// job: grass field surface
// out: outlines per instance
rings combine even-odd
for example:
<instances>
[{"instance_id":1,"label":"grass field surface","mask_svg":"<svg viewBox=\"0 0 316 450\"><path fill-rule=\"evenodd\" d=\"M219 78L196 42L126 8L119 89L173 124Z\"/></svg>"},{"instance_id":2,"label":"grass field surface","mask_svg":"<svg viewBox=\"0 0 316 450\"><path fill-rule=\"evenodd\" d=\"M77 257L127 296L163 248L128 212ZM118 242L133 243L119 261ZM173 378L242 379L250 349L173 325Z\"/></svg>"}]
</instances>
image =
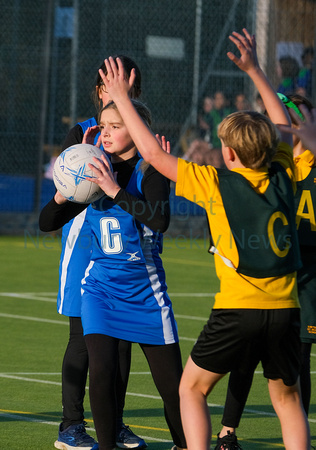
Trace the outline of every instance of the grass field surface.
<instances>
[{"instance_id":1,"label":"grass field surface","mask_svg":"<svg viewBox=\"0 0 316 450\"><path fill-rule=\"evenodd\" d=\"M58 315L56 311L56 297L58 285L58 265L60 250L60 238L56 235L39 235L27 233L21 237L0 236L0 334L1 344L0 395L1 449L12 450L42 450L53 449L61 417L61 364L68 337L68 322L66 317ZM166 239L163 256L169 290L178 324L182 354L185 362L198 335L209 315L219 284L215 274L213 257L207 253L208 241L184 239ZM145 359L138 345L133 344L132 365L127 393L124 420L138 434L145 438L151 450L163 450L172 448L171 438L164 418L162 403L153 382ZM279 422L270 403L266 381L258 366L253 385L237 435L244 450L257 450L283 448ZM208 398L213 427L213 446L221 421L228 377L224 377ZM316 442L316 420L315 389L316 354L312 350L312 379L313 391L309 418L312 440ZM95 436L90 409L88 387L85 402L86 418L91 435Z\"/></svg>"}]
</instances>

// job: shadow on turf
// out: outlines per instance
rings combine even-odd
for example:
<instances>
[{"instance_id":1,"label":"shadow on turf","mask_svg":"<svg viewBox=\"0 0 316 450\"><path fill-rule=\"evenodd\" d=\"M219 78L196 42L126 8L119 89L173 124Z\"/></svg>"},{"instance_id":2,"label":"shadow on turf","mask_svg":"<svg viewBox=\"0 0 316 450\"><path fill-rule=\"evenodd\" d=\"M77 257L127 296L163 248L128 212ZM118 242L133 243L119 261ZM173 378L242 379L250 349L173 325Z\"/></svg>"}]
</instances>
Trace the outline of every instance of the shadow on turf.
<instances>
[{"instance_id":1,"label":"shadow on turf","mask_svg":"<svg viewBox=\"0 0 316 450\"><path fill-rule=\"evenodd\" d=\"M145 409L134 409L124 410L124 418L131 418L144 417L148 418L153 417L164 417L164 413L163 408L147 408Z\"/></svg>"},{"instance_id":2,"label":"shadow on turf","mask_svg":"<svg viewBox=\"0 0 316 450\"><path fill-rule=\"evenodd\" d=\"M265 418L270 415L272 416L270 417L276 416L275 412L271 404L264 405L260 404L256 405L255 404L249 405L246 404L244 412L244 414L253 414L253 417L254 416ZM210 406L209 409L211 415L216 416L220 416L223 414L224 408L221 404L217 406Z\"/></svg>"},{"instance_id":3,"label":"shadow on turf","mask_svg":"<svg viewBox=\"0 0 316 450\"><path fill-rule=\"evenodd\" d=\"M310 404L309 410L309 414L315 414L316 412L316 404Z\"/></svg>"},{"instance_id":4,"label":"shadow on turf","mask_svg":"<svg viewBox=\"0 0 316 450\"><path fill-rule=\"evenodd\" d=\"M124 410L124 417L131 417L135 418L140 417L164 417L164 413L163 408L146 408L142 409L134 409ZM252 414L255 418L267 418L266 414L271 414L271 417L276 416L272 406L270 405L251 405L246 407L244 415L248 414ZM210 413L213 416L222 416L224 407L220 405L218 406L213 406L209 407ZM262 412L262 415L259 413Z\"/></svg>"},{"instance_id":5,"label":"shadow on turf","mask_svg":"<svg viewBox=\"0 0 316 450\"><path fill-rule=\"evenodd\" d=\"M14 412L12 412L5 414L0 414L0 423L19 421L17 422L23 421L23 416L26 421L35 421L48 420L56 423L56 427L61 420L60 412L41 412L34 414ZM261 437L256 439L254 435L253 439L243 439L242 434L238 435L240 444L244 450L271 450L283 447L280 443L281 438L274 438L266 439ZM164 417L164 413L162 408L152 408L148 409L132 409L124 411L124 420L127 424L131 423L134 431L138 434L146 434L145 431L141 432L137 429L137 425L132 423L134 419L136 423L138 418ZM171 450L172 446L172 442L152 442L148 441L148 450ZM251 405L248 409L259 410L268 413L274 413L272 408L269 404L263 407L263 405ZM90 411L86 411L87 427L90 428L94 428ZM218 408L213 406L210 410L212 416L217 416L222 414L222 408ZM316 413L316 405L314 404L310 406L310 414ZM267 417L259 414L253 413L250 415L258 419ZM316 444L316 436L314 433L311 437L312 446ZM212 449L215 445L216 439L213 435L212 444ZM249 413L245 412L243 419L246 420ZM163 428L168 428L167 424L163 424ZM169 440L169 436L166 436L166 440Z\"/></svg>"}]
</instances>

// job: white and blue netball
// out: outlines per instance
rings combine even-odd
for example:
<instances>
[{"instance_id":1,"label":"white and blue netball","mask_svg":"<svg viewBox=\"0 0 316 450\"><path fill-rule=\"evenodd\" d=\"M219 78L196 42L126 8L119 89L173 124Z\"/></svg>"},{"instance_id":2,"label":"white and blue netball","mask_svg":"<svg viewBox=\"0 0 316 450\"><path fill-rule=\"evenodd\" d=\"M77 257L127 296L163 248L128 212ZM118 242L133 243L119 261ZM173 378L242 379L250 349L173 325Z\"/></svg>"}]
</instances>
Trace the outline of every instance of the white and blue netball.
<instances>
[{"instance_id":1,"label":"white and blue netball","mask_svg":"<svg viewBox=\"0 0 316 450\"><path fill-rule=\"evenodd\" d=\"M95 157L101 160L101 155L106 156L104 152L99 148L93 145L87 144L76 144L66 149L59 155L54 164L53 177L54 183L56 188L67 200L78 203L91 203L99 199L104 195L104 191L96 184L87 179L87 177L96 177L89 165L89 163L96 165L92 158Z\"/></svg>"}]
</instances>

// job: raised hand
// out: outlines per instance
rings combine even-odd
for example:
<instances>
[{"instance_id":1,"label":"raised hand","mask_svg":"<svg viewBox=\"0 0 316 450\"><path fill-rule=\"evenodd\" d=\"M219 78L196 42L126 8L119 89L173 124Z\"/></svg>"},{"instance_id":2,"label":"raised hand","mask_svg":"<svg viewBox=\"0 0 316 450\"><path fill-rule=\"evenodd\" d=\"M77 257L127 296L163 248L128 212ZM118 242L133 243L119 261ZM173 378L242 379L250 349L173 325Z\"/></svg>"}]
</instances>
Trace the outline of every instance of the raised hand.
<instances>
[{"instance_id":1,"label":"raised hand","mask_svg":"<svg viewBox=\"0 0 316 450\"><path fill-rule=\"evenodd\" d=\"M115 61L112 57L108 57L110 58L104 60L107 72L106 76L100 68L99 73L110 96L114 102L121 95L128 94L132 88L136 77L135 70L136 69L132 69L130 75L129 80L126 76L123 65L119 57Z\"/></svg>"},{"instance_id":2,"label":"raised hand","mask_svg":"<svg viewBox=\"0 0 316 450\"><path fill-rule=\"evenodd\" d=\"M101 139L100 136L96 144L94 144L94 142L96 135L100 132L99 127L98 125L94 125L96 126L88 127L84 134L82 142L83 144L87 144L94 145L98 147L100 147L101 143Z\"/></svg>"},{"instance_id":3,"label":"raised hand","mask_svg":"<svg viewBox=\"0 0 316 450\"><path fill-rule=\"evenodd\" d=\"M240 52L240 57L237 57L234 53L230 52L227 53L228 58L232 61L242 70L246 72L254 68L259 67L258 58L257 60L256 43L255 36L253 35L251 36L245 28L243 30L244 36L234 31L229 37L229 38L236 46Z\"/></svg>"},{"instance_id":4,"label":"raised hand","mask_svg":"<svg viewBox=\"0 0 316 450\"><path fill-rule=\"evenodd\" d=\"M164 151L169 154L171 153L171 150L170 141L167 141L165 137L166 136L161 136L161 138L159 134L157 134L155 135L157 140Z\"/></svg>"},{"instance_id":5,"label":"raised hand","mask_svg":"<svg viewBox=\"0 0 316 450\"><path fill-rule=\"evenodd\" d=\"M276 124L290 124L290 118L286 108L280 100L277 95L274 88L269 80L260 67L257 56L256 45L256 40L254 35L250 35L247 29L243 28L243 35L234 31L229 37L229 38L236 46L240 53L238 58L232 51L227 53L228 58L235 63L238 68L246 73L253 81L264 103L267 112L272 122ZM285 142L292 146L292 138L288 135L284 135L280 138Z\"/></svg>"}]
</instances>

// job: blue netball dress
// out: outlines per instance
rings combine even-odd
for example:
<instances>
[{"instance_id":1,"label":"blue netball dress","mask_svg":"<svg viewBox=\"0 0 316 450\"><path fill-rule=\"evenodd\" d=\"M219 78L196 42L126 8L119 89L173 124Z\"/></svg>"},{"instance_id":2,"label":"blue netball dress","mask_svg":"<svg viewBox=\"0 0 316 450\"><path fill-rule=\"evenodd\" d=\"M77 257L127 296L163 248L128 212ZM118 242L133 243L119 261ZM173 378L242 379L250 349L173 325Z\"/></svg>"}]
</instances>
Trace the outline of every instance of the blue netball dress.
<instances>
[{"instance_id":1,"label":"blue netball dress","mask_svg":"<svg viewBox=\"0 0 316 450\"><path fill-rule=\"evenodd\" d=\"M85 271L90 261L91 253L91 228L89 223L86 219L86 214L87 210L83 210L79 215L63 226L62 233L62 248L59 267L59 289L57 297L57 310L60 314L71 317L81 317L81 281L84 277ZM98 124L94 117L78 124L81 128L83 133L90 127ZM99 133L94 140L97 142Z\"/></svg>"},{"instance_id":2,"label":"blue netball dress","mask_svg":"<svg viewBox=\"0 0 316 450\"><path fill-rule=\"evenodd\" d=\"M167 293L165 274L160 256L162 245L162 235L152 230L133 218L133 216L105 196L93 204L87 212L86 219L90 224L93 238L91 260L82 284L82 319L84 334L102 334L138 343L161 345L178 342L177 328L170 299ZM139 159L125 190L143 200L141 185L143 174L140 168L143 159Z\"/></svg>"},{"instance_id":3,"label":"blue netball dress","mask_svg":"<svg viewBox=\"0 0 316 450\"><path fill-rule=\"evenodd\" d=\"M81 281L84 276L85 270L89 264L91 255L91 230L90 225L86 220L87 208L65 225L62 230L62 249L59 268L59 289L57 299L57 311L61 314L72 317L81 317L81 294L80 289L81 285Z\"/></svg>"}]
</instances>

